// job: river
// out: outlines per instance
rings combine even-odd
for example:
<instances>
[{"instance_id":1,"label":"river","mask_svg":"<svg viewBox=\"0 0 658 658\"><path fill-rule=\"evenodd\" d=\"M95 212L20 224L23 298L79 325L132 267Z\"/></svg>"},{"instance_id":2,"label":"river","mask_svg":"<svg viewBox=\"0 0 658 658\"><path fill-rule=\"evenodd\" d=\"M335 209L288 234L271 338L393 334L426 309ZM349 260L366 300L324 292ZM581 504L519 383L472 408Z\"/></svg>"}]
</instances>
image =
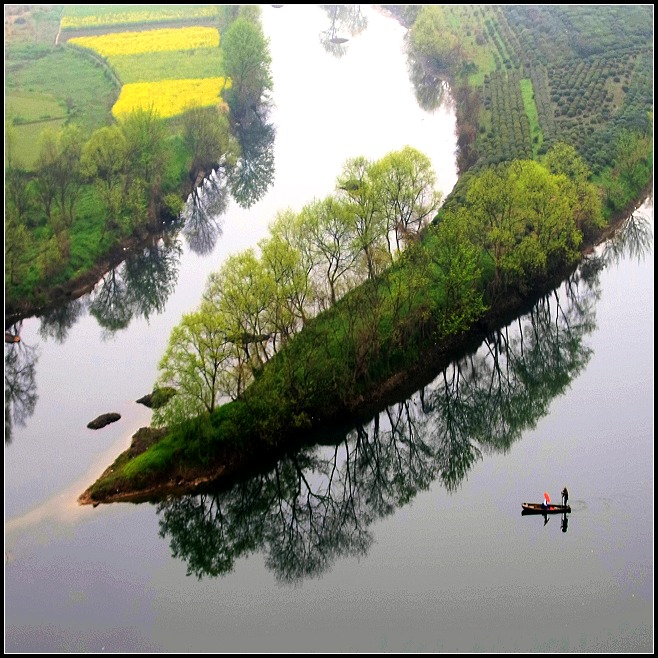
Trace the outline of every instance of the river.
<instances>
[{"instance_id":1,"label":"river","mask_svg":"<svg viewBox=\"0 0 658 658\"><path fill-rule=\"evenodd\" d=\"M304 483L305 506L275 487L270 473L232 490L160 506L119 504L95 508L77 506L76 498L126 446L135 430L150 423L150 410L134 401L151 390L170 330L199 300L207 277L227 256L259 242L278 211L329 195L345 158L360 155L374 159L408 144L430 155L444 195L456 183L454 114L446 104L430 113L418 108L402 51L403 29L392 19L364 7L368 27L345 43L341 57L320 42L332 21L318 6L263 7L263 22L271 47L274 83L275 175L265 195L248 209L231 202L218 221L222 229L210 253L201 254L183 238L171 265L171 290L158 311L137 313L115 332L106 308L98 322L99 289L78 303L75 323L31 318L22 323L20 344L4 348L23 387L15 405L10 440L5 439L5 650L9 652L125 652L537 651L647 652L653 649L653 239L640 253L626 249L618 259L609 257L590 289L581 282L571 298L563 288L540 308L552 319L562 307L570 321L553 334L544 322L546 353L538 355L515 342L505 361L520 364L498 396L485 396L481 377L468 378L469 362L490 373L485 357L493 343L462 364L463 384L455 391L452 368L410 399L339 444L308 451L277 466L282 482ZM539 500L545 489L556 499L566 483L572 508L566 533L559 517L521 517L521 502ZM477 431L461 448L445 453L446 409L439 402L449 392L463 404L461 426ZM85 424L109 410L121 413L120 421L94 433ZM385 477L366 477L373 449L387 455ZM396 434L391 431L397 417L420 431ZM649 200L639 211L653 230L653 203ZM489 431L471 418L478 413L492 422Z\"/></svg>"}]
</instances>

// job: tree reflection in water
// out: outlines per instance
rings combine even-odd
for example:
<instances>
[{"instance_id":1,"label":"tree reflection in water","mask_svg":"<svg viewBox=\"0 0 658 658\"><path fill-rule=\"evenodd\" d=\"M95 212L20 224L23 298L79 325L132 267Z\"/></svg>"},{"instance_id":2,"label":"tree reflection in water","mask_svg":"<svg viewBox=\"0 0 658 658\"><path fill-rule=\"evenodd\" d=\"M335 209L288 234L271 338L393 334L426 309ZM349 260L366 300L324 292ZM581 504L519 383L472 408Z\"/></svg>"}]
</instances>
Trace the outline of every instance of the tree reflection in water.
<instances>
[{"instance_id":1,"label":"tree reflection in water","mask_svg":"<svg viewBox=\"0 0 658 658\"><path fill-rule=\"evenodd\" d=\"M602 251L601 258L606 265L618 264L623 258L629 257L639 262L652 251L653 239L653 233L650 218L647 217L638 209L627 218L616 234L614 239L606 242Z\"/></svg>"},{"instance_id":2,"label":"tree reflection in water","mask_svg":"<svg viewBox=\"0 0 658 658\"><path fill-rule=\"evenodd\" d=\"M12 440L12 432L15 425L24 426L26 421L34 412L38 398L36 383L36 366L39 356L37 347L28 345L22 340L16 343L5 344L5 360L4 364L5 380L5 444L9 445ZM20 323L13 327L12 333L20 336Z\"/></svg>"},{"instance_id":3,"label":"tree reflection in water","mask_svg":"<svg viewBox=\"0 0 658 658\"><path fill-rule=\"evenodd\" d=\"M241 154L237 161L236 165L227 172L229 188L233 197L240 207L249 208L263 197L273 182L275 169L274 154L275 131L274 127L268 120L271 107L268 102L262 101L250 114L242 112L243 122L233 127L233 132L237 139L240 146Z\"/></svg>"},{"instance_id":4,"label":"tree reflection in water","mask_svg":"<svg viewBox=\"0 0 658 658\"><path fill-rule=\"evenodd\" d=\"M325 51L337 58L343 57L347 52L346 42L352 37L357 36L367 28L368 22L367 17L362 13L360 5L320 5L330 20L329 26L319 34L320 42Z\"/></svg>"},{"instance_id":5,"label":"tree reflection in water","mask_svg":"<svg viewBox=\"0 0 658 658\"><path fill-rule=\"evenodd\" d=\"M437 109L450 98L446 93L450 87L444 75L438 73L427 67L417 58L412 50L407 45L407 67L409 76L413 86L416 100L420 108L428 112L431 112Z\"/></svg>"},{"instance_id":6,"label":"tree reflection in water","mask_svg":"<svg viewBox=\"0 0 658 658\"><path fill-rule=\"evenodd\" d=\"M212 252L215 246L217 238L221 235L221 217L228 207L228 191L226 181L220 178L214 173L203 182L202 186L193 190L180 218L184 221L182 232L191 250L198 255L206 255Z\"/></svg>"},{"instance_id":7,"label":"tree reflection in water","mask_svg":"<svg viewBox=\"0 0 658 658\"><path fill-rule=\"evenodd\" d=\"M108 335L126 328L133 317L143 317L147 320L154 313L159 313L163 310L168 298L175 288L182 249L176 233L167 233L161 239L155 238L138 252L130 255L123 263L107 272L96 287L89 304L89 311Z\"/></svg>"},{"instance_id":8,"label":"tree reflection in water","mask_svg":"<svg viewBox=\"0 0 658 658\"><path fill-rule=\"evenodd\" d=\"M211 253L221 232L222 217L227 210L230 195L241 208L249 208L263 197L273 182L274 174L274 151L275 129L268 121L270 106L265 98L256 107L238 111L243 121L233 123L232 131L240 147L240 155L234 165L224 163L220 169L206 178L201 186L193 190L181 217L184 223L182 232L191 250L200 255L206 255Z\"/></svg>"},{"instance_id":9,"label":"tree reflection in water","mask_svg":"<svg viewBox=\"0 0 658 658\"><path fill-rule=\"evenodd\" d=\"M474 464L486 454L506 453L527 429L533 428L546 413L552 400L563 393L588 362L592 352L583 340L595 329L595 305L600 293L599 274L603 257L591 257L564 285L541 298L526 315L488 336L476 352L460 359L406 401L390 406L369 422L345 433L335 445L306 448L280 459L270 472L251 477L224 489L159 502L160 536L169 539L172 553L187 563L188 575L216 577L231 572L237 559L256 551L264 552L267 566L281 582L293 583L325 573L338 558L365 555L373 542L370 525L406 504L438 479L448 492L456 491ZM651 245L641 239L633 248Z\"/></svg>"},{"instance_id":10,"label":"tree reflection in water","mask_svg":"<svg viewBox=\"0 0 658 658\"><path fill-rule=\"evenodd\" d=\"M59 343L65 342L69 331L77 321L80 318L86 313L87 309L86 301L82 298L78 298L70 301L46 312L40 316L40 320L39 335L45 340L52 338Z\"/></svg>"}]
</instances>

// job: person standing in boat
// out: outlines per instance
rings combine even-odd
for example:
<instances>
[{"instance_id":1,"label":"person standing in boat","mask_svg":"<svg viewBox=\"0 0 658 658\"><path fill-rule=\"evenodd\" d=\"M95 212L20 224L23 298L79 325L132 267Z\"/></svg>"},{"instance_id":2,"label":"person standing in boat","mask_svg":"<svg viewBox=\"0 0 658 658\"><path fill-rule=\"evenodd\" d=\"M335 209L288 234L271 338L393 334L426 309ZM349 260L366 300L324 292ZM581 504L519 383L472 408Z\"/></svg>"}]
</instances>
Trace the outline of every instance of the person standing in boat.
<instances>
[{"instance_id":1,"label":"person standing in boat","mask_svg":"<svg viewBox=\"0 0 658 658\"><path fill-rule=\"evenodd\" d=\"M562 502L564 506L567 506L568 502L568 491L566 485L561 492L562 496Z\"/></svg>"}]
</instances>

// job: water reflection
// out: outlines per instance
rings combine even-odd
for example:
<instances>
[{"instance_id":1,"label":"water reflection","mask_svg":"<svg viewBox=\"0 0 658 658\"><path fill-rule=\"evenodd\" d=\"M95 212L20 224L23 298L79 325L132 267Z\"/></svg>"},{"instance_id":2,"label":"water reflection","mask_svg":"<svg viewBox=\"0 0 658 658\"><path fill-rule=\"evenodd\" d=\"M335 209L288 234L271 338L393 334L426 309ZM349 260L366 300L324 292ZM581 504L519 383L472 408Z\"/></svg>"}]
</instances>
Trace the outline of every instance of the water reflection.
<instances>
[{"instance_id":1,"label":"water reflection","mask_svg":"<svg viewBox=\"0 0 658 658\"><path fill-rule=\"evenodd\" d=\"M84 316L87 310L86 298L78 298L49 310L40 316L40 320L39 335L44 339L53 338L57 343L62 343L66 340L69 331L79 318Z\"/></svg>"},{"instance_id":2,"label":"water reflection","mask_svg":"<svg viewBox=\"0 0 658 658\"><path fill-rule=\"evenodd\" d=\"M228 173L228 183L231 194L237 203L243 208L249 208L263 197L273 182L275 169L274 154L275 128L268 120L271 108L268 103L261 102L254 112L248 124L242 123L234 127L234 133L240 146L241 154L236 165Z\"/></svg>"},{"instance_id":3,"label":"water reflection","mask_svg":"<svg viewBox=\"0 0 658 658\"><path fill-rule=\"evenodd\" d=\"M140 317L147 319L154 313L159 313L163 310L167 300L175 287L182 250L180 241L175 233L166 233L162 239L154 239L137 253L132 254L120 265L113 268L103 276L89 302L89 311L108 334L125 329L133 318Z\"/></svg>"},{"instance_id":4,"label":"water reflection","mask_svg":"<svg viewBox=\"0 0 658 658\"><path fill-rule=\"evenodd\" d=\"M447 93L449 86L445 78L445 76L427 67L415 54L411 48L407 47L407 67L410 79L412 83L416 100L419 106L424 110L430 112L439 108L450 97Z\"/></svg>"},{"instance_id":5,"label":"water reflection","mask_svg":"<svg viewBox=\"0 0 658 658\"><path fill-rule=\"evenodd\" d=\"M350 37L355 37L366 29L368 24L367 17L362 13L360 5L320 5L328 17L330 22L328 27L319 34L320 42L325 51L337 58L344 56L347 52L346 44Z\"/></svg>"},{"instance_id":6,"label":"water reflection","mask_svg":"<svg viewBox=\"0 0 658 658\"><path fill-rule=\"evenodd\" d=\"M186 205L181 218L184 223L182 232L190 249L195 253L202 255L210 254L213 250L217 239L221 234L221 217L225 212L228 205L228 191L226 180L214 174L205 180L201 187L195 188L191 194Z\"/></svg>"},{"instance_id":7,"label":"water reflection","mask_svg":"<svg viewBox=\"0 0 658 658\"><path fill-rule=\"evenodd\" d=\"M173 555L187 562L188 575L216 577L231 571L237 559L257 550L265 553L266 564L280 582L293 583L325 573L339 557L366 555L373 541L370 527L374 521L389 515L438 480L448 492L456 491L474 465L487 454L503 453L546 414L552 400L563 393L587 363L592 353L583 340L595 329L595 303L600 294L599 269L589 268L585 277L579 270L562 286L539 300L527 314L487 337L477 352L459 359L409 399L389 407L366 424L355 427L329 446L308 447L281 458L271 470L236 483L231 487L158 503L161 537L169 539Z\"/></svg>"},{"instance_id":8,"label":"water reflection","mask_svg":"<svg viewBox=\"0 0 658 658\"><path fill-rule=\"evenodd\" d=\"M227 210L230 196L241 208L249 208L263 197L273 183L275 170L274 155L275 127L269 122L271 105L263 98L256 107L239 110L240 122L234 122L232 131L240 148L240 155L234 164L224 163L220 171L214 172L198 187L193 190L181 216L183 223L183 235L192 251L200 255L211 254L222 231L222 218Z\"/></svg>"},{"instance_id":9,"label":"water reflection","mask_svg":"<svg viewBox=\"0 0 658 658\"><path fill-rule=\"evenodd\" d=\"M39 356L37 347L28 345L22 339L19 343L5 344L5 360L4 364L5 380L5 444L9 445L12 440L13 429L16 425L24 426L27 420L33 413L38 399L36 383L36 366ZM15 335L20 335L20 327L15 325L14 330Z\"/></svg>"},{"instance_id":10,"label":"water reflection","mask_svg":"<svg viewBox=\"0 0 658 658\"><path fill-rule=\"evenodd\" d=\"M601 258L606 265L618 264L623 258L629 257L639 262L652 251L653 237L651 218L646 216L641 210L637 210L626 219L615 235L615 239L607 241L604 245Z\"/></svg>"}]
</instances>

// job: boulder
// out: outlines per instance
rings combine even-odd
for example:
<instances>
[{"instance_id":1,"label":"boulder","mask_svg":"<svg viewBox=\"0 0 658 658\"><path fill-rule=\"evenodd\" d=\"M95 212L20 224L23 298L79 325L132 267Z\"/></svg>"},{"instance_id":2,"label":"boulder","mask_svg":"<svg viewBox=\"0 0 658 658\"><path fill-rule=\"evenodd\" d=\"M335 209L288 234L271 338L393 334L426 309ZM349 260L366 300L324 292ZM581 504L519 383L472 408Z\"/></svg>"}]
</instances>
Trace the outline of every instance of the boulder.
<instances>
[{"instance_id":1,"label":"boulder","mask_svg":"<svg viewBox=\"0 0 658 658\"><path fill-rule=\"evenodd\" d=\"M155 388L153 392L138 399L136 402L144 405L150 408L156 409L166 404L172 396L176 394L176 389L169 387L165 387L163 388Z\"/></svg>"},{"instance_id":2,"label":"boulder","mask_svg":"<svg viewBox=\"0 0 658 658\"><path fill-rule=\"evenodd\" d=\"M112 412L100 415L95 419L87 424L87 427L91 429L99 429L104 427L107 425L117 421L121 418L120 414Z\"/></svg>"}]
</instances>

